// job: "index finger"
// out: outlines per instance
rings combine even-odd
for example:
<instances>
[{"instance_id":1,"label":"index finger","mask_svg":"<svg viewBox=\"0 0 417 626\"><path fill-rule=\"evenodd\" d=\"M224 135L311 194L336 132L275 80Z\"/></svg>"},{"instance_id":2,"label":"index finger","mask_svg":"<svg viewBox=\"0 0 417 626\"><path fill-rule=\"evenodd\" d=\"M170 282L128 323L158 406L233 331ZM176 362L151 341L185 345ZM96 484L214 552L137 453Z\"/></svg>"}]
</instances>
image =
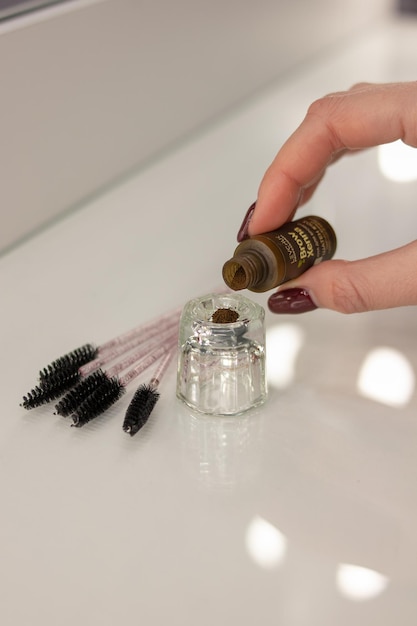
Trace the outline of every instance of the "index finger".
<instances>
[{"instance_id":1,"label":"index finger","mask_svg":"<svg viewBox=\"0 0 417 626\"><path fill-rule=\"evenodd\" d=\"M322 177L327 167L341 151L356 150L402 139L407 144L417 147L417 82L378 85L364 84L348 91L330 94L316 101L310 106L302 123L284 144L265 174L259 188L256 207L249 225L249 234L253 235L275 229L291 218L306 191L314 187Z\"/></svg>"}]
</instances>

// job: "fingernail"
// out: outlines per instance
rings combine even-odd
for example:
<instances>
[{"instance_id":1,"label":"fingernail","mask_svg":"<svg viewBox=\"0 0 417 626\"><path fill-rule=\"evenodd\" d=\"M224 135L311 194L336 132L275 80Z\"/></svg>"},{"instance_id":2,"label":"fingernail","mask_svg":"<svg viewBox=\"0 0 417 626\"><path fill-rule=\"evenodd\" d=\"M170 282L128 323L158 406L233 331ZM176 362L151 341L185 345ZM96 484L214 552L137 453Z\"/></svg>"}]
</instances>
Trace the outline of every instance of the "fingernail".
<instances>
[{"instance_id":1,"label":"fingernail","mask_svg":"<svg viewBox=\"0 0 417 626\"><path fill-rule=\"evenodd\" d=\"M289 289L285 289L274 294L269 298L268 303L269 308L273 313L284 314L296 314L311 311L318 307L313 302L306 290L301 288L291 288Z\"/></svg>"},{"instance_id":2,"label":"fingernail","mask_svg":"<svg viewBox=\"0 0 417 626\"><path fill-rule=\"evenodd\" d=\"M255 209L256 203L255 201L249 208L247 211L239 230L237 236L237 241L240 242L248 238L248 230L249 224Z\"/></svg>"}]
</instances>

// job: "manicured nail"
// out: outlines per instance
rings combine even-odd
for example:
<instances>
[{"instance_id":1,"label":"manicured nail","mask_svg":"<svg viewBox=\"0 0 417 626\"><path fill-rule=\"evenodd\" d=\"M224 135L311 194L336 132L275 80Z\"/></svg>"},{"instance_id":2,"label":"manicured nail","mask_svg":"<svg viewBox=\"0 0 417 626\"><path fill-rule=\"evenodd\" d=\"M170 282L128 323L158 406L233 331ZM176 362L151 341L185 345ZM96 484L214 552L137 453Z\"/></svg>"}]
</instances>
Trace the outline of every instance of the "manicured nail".
<instances>
[{"instance_id":1,"label":"manicured nail","mask_svg":"<svg viewBox=\"0 0 417 626\"><path fill-rule=\"evenodd\" d=\"M269 308L273 313L282 314L296 314L311 311L317 308L311 299L307 291L301 288L292 288L288 289L285 289L274 294L268 299L268 304Z\"/></svg>"},{"instance_id":2,"label":"manicured nail","mask_svg":"<svg viewBox=\"0 0 417 626\"><path fill-rule=\"evenodd\" d=\"M237 236L237 241L240 242L248 238L248 230L249 224L255 209L256 203L255 201L249 208L247 211L239 230Z\"/></svg>"}]
</instances>

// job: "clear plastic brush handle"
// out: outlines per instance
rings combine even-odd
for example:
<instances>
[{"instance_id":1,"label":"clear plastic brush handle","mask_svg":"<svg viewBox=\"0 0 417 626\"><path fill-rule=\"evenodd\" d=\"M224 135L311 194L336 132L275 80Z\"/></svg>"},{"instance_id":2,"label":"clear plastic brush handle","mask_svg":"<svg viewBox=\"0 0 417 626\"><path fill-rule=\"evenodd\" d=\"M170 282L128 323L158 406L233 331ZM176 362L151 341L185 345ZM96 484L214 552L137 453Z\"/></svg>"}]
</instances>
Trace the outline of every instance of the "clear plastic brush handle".
<instances>
[{"instance_id":1,"label":"clear plastic brush handle","mask_svg":"<svg viewBox=\"0 0 417 626\"><path fill-rule=\"evenodd\" d=\"M144 357L154 352L158 348L166 345L171 346L173 341L177 340L178 335L177 331L173 332L162 334L157 339L140 347L141 348L126 355L123 359L107 370L107 376L110 378L118 374Z\"/></svg>"},{"instance_id":2,"label":"clear plastic brush handle","mask_svg":"<svg viewBox=\"0 0 417 626\"><path fill-rule=\"evenodd\" d=\"M157 388L171 361L175 353L174 347L164 356L150 381L150 385L153 389L157 389Z\"/></svg>"},{"instance_id":3,"label":"clear plastic brush handle","mask_svg":"<svg viewBox=\"0 0 417 626\"><path fill-rule=\"evenodd\" d=\"M178 323L181 311L181 307L164 314L155 319L140 325L102 344L99 348L100 352L109 350L117 346L125 344L136 337L141 336L147 336L149 332L154 329L163 330L163 325L165 324L170 325L170 323Z\"/></svg>"},{"instance_id":4,"label":"clear plastic brush handle","mask_svg":"<svg viewBox=\"0 0 417 626\"><path fill-rule=\"evenodd\" d=\"M155 324L146 331L137 335L129 342L121 344L118 344L114 347L105 351L101 351L97 358L80 367L78 371L80 375L84 377L88 375L100 367L109 363L116 358L142 344L143 344L148 351L152 347L148 345L146 348L146 344L149 344L150 340L158 336L162 338L164 337L166 332L172 332L178 325L178 320L173 318L167 326L161 328L161 324ZM161 339L156 344L160 343Z\"/></svg>"},{"instance_id":5,"label":"clear plastic brush handle","mask_svg":"<svg viewBox=\"0 0 417 626\"><path fill-rule=\"evenodd\" d=\"M165 354L170 351L172 351L177 341L176 337L174 335L170 342L167 341L165 344L161 345L152 352L148 354L142 359L138 363L135 367L127 372L124 376L119 379L120 382L123 386L127 386L131 381L142 373L158 360Z\"/></svg>"}]
</instances>

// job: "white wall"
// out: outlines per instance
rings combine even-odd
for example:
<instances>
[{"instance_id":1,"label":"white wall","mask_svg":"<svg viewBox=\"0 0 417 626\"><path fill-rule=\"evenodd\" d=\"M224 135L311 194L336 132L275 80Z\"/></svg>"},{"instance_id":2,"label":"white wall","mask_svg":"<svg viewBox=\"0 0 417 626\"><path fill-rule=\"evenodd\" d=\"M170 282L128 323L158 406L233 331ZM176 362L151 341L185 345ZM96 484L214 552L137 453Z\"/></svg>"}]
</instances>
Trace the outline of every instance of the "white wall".
<instances>
[{"instance_id":1,"label":"white wall","mask_svg":"<svg viewBox=\"0 0 417 626\"><path fill-rule=\"evenodd\" d=\"M0 27L0 191L1 209L0 249L4 249L63 211L72 207L125 172L139 165L185 135L318 52L338 43L386 13L392 3L387 0L239 0L74 0L68 3L3 23Z\"/></svg>"}]
</instances>

